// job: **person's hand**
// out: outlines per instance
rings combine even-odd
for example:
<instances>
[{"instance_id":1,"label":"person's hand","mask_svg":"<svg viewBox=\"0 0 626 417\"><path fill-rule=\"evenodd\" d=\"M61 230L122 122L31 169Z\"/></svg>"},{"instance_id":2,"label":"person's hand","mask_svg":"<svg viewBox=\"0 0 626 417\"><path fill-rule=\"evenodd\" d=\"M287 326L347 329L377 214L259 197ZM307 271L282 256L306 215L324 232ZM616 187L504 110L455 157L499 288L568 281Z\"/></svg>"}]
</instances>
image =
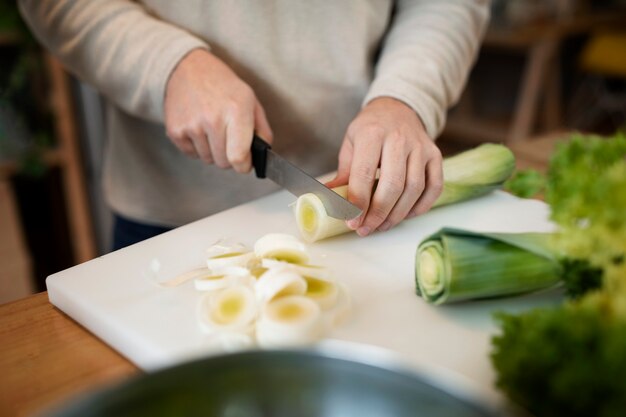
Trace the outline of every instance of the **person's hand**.
<instances>
[{"instance_id":1,"label":"person's hand","mask_svg":"<svg viewBox=\"0 0 626 417\"><path fill-rule=\"evenodd\" d=\"M209 52L201 49L196 49L183 58L172 73L167 85L164 106L166 133L179 150L191 157L198 158L209 164L213 163L221 168L232 168L238 172L245 173L251 170L251 158L250 149L254 131L271 144L272 132L263 109L252 89L235 74L226 64Z\"/></svg>"},{"instance_id":2,"label":"person's hand","mask_svg":"<svg viewBox=\"0 0 626 417\"><path fill-rule=\"evenodd\" d=\"M400 101L385 96L374 100L364 107L348 128L339 155L339 164L336 178L325 185L332 187L348 184L348 199L364 211L357 219L350 220L347 224L361 236L365 236L375 230L385 231L407 218L427 212L441 193L443 185L442 158L440 151L426 132L420 119L412 109ZM380 177L375 190L373 190L378 166L380 166Z\"/></svg>"}]
</instances>

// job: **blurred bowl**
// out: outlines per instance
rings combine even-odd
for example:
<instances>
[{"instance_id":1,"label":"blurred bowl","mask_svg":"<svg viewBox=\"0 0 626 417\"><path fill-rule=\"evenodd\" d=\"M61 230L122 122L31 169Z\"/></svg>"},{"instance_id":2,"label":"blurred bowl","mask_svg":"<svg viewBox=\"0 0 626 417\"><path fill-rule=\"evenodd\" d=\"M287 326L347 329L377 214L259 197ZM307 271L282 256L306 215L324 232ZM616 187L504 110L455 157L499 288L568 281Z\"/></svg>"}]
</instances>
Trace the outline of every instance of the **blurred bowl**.
<instances>
[{"instance_id":1,"label":"blurred bowl","mask_svg":"<svg viewBox=\"0 0 626 417\"><path fill-rule=\"evenodd\" d=\"M370 355L359 349L349 349L339 354L322 350L282 351L252 351L211 357L140 376L122 384L87 396L51 414L55 417L139 417L143 416L254 417L335 417L344 416L367 417L415 417L424 416L477 417L502 415L484 398L479 398L475 392L445 376L413 371L396 362Z\"/></svg>"}]
</instances>

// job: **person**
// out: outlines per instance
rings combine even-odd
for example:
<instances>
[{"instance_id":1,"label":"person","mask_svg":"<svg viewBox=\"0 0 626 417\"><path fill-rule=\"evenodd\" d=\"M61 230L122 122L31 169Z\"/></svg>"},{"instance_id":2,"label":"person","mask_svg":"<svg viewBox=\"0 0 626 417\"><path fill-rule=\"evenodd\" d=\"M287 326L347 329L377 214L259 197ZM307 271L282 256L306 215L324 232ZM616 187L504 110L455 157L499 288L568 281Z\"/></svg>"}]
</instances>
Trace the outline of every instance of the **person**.
<instances>
[{"instance_id":1,"label":"person","mask_svg":"<svg viewBox=\"0 0 626 417\"><path fill-rule=\"evenodd\" d=\"M440 194L443 182L441 154L434 141L444 126L446 109L458 99L484 32L489 13L488 0L356 0L311 2L280 0L249 1L169 0L18 0L21 13L35 35L74 75L96 87L106 99L107 145L104 168L104 189L108 203L116 215L115 248L253 199L278 189L268 181L257 180L251 172L250 145L254 132L272 144L275 150L312 175L338 170L329 187L348 184L348 199L364 210L361 216L347 222L361 236L393 227L406 218L425 213ZM378 185L373 188L379 168Z\"/></svg>"}]
</instances>

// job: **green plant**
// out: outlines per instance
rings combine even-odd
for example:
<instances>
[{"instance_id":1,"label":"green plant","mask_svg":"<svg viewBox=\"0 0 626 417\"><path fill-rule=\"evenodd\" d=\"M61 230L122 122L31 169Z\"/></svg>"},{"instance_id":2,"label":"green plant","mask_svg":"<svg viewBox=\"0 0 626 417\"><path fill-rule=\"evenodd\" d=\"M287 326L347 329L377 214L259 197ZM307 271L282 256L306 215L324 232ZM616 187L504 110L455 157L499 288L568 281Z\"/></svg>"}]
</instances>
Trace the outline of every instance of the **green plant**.
<instances>
[{"instance_id":1,"label":"green plant","mask_svg":"<svg viewBox=\"0 0 626 417\"><path fill-rule=\"evenodd\" d=\"M498 314L501 332L493 338L492 362L497 372L497 384L510 398L524 406L538 417L559 415L612 417L624 415L626 406L626 288L626 137L619 133L610 138L576 135L569 142L561 144L551 160L546 185L546 199L551 209L551 217L560 228L555 236L555 245L564 256L574 260L566 267L575 299L556 308L534 310L520 315ZM602 285L599 291L585 292L600 281Z\"/></svg>"}]
</instances>

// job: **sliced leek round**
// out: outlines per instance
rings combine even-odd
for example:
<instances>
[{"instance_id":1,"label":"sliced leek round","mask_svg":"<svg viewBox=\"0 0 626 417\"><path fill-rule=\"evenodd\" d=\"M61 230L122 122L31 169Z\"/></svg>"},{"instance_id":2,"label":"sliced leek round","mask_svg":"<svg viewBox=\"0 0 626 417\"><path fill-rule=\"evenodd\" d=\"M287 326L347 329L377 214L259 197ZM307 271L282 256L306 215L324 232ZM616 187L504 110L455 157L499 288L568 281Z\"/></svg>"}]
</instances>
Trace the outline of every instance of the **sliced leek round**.
<instances>
[{"instance_id":1,"label":"sliced leek round","mask_svg":"<svg viewBox=\"0 0 626 417\"><path fill-rule=\"evenodd\" d=\"M346 322L350 316L352 308L352 301L347 287L342 283L337 283L338 291L335 305L330 309L324 312L324 316L327 318L328 324L327 328L333 328Z\"/></svg>"},{"instance_id":2,"label":"sliced leek round","mask_svg":"<svg viewBox=\"0 0 626 417\"><path fill-rule=\"evenodd\" d=\"M246 328L252 324L257 315L257 302L253 291L249 286L243 285L236 285L225 289L209 293L201 298L198 307L199 322L204 330L209 332L222 331L239 331Z\"/></svg>"},{"instance_id":3,"label":"sliced leek round","mask_svg":"<svg viewBox=\"0 0 626 417\"><path fill-rule=\"evenodd\" d=\"M254 253L241 244L229 245L216 244L207 249L206 253L207 257L206 262L208 268L212 271L217 274L223 269L229 267L248 267L248 265L255 257Z\"/></svg>"},{"instance_id":4,"label":"sliced leek round","mask_svg":"<svg viewBox=\"0 0 626 417\"><path fill-rule=\"evenodd\" d=\"M222 289L235 284L251 285L252 284L250 272L247 268L239 267L226 267L216 274L207 269L207 273L203 276L198 277L194 279L194 285L197 290L202 291L212 291Z\"/></svg>"},{"instance_id":5,"label":"sliced leek round","mask_svg":"<svg viewBox=\"0 0 626 417\"><path fill-rule=\"evenodd\" d=\"M322 310L328 310L335 306L339 295L339 286L334 282L306 276L304 278L307 284L305 295L306 296L316 302Z\"/></svg>"},{"instance_id":6,"label":"sliced leek round","mask_svg":"<svg viewBox=\"0 0 626 417\"><path fill-rule=\"evenodd\" d=\"M308 264L309 255L305 244L295 237L287 234L268 234L259 239L254 246L254 251L250 251L242 245L215 245L207 250L207 266L182 275L162 285L174 286L193 278L196 290L207 292L200 299L197 306L197 314L200 328L211 335L209 344L222 351L232 351L248 348L256 344L262 347L286 347L307 345L318 340L337 323L343 320L350 308L350 300L344 287L331 277L326 267Z\"/></svg>"},{"instance_id":7,"label":"sliced leek round","mask_svg":"<svg viewBox=\"0 0 626 417\"><path fill-rule=\"evenodd\" d=\"M254 250L257 257L262 258L270 258L296 264L306 264L309 259L308 251L304 243L294 236L288 234L272 233L262 237L255 243Z\"/></svg>"},{"instance_id":8,"label":"sliced leek round","mask_svg":"<svg viewBox=\"0 0 626 417\"><path fill-rule=\"evenodd\" d=\"M291 264L286 262L273 259L264 258L262 261L262 266L267 269L280 268L288 268L294 271L304 277L310 277L319 279L324 280L331 280L328 268L322 266L314 265Z\"/></svg>"},{"instance_id":9,"label":"sliced leek round","mask_svg":"<svg viewBox=\"0 0 626 417\"><path fill-rule=\"evenodd\" d=\"M257 341L260 346L265 348L301 346L313 343L321 338L323 334L324 326L320 308L315 302L304 296L295 295L276 299L264 306L261 316L257 323Z\"/></svg>"},{"instance_id":10,"label":"sliced leek round","mask_svg":"<svg viewBox=\"0 0 626 417\"><path fill-rule=\"evenodd\" d=\"M268 270L262 275L258 279L255 286L257 298L261 304L267 303L275 298L288 295L300 295L305 293L307 288L306 282L304 278L289 268L274 268Z\"/></svg>"}]
</instances>

